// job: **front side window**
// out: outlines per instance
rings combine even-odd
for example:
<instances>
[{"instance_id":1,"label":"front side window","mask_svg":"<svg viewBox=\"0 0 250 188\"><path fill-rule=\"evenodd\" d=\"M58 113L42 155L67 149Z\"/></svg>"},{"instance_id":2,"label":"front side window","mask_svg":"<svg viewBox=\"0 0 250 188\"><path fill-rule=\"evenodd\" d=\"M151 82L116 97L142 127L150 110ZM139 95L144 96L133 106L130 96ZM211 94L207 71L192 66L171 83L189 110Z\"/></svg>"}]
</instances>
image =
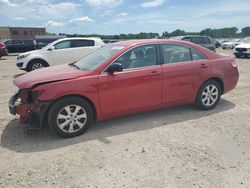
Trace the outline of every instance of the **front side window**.
<instances>
[{"instance_id":1,"label":"front side window","mask_svg":"<svg viewBox=\"0 0 250 188\"><path fill-rule=\"evenodd\" d=\"M161 47L163 63L165 64L181 62L191 61L192 59L189 47L183 46L184 45L174 44L162 44Z\"/></svg>"},{"instance_id":2,"label":"front side window","mask_svg":"<svg viewBox=\"0 0 250 188\"><path fill-rule=\"evenodd\" d=\"M72 47L71 46L71 42L69 41L64 41L60 42L54 45L55 47L55 49L64 49Z\"/></svg>"},{"instance_id":3,"label":"front side window","mask_svg":"<svg viewBox=\"0 0 250 188\"><path fill-rule=\"evenodd\" d=\"M71 43L72 48L81 47L95 46L94 45L94 41L92 40L72 40Z\"/></svg>"},{"instance_id":4,"label":"front side window","mask_svg":"<svg viewBox=\"0 0 250 188\"><path fill-rule=\"evenodd\" d=\"M127 52L117 59L114 63L118 63L122 64L124 70L125 69L136 68L141 67L152 66L157 64L157 54L156 45L145 45L143 46L137 47Z\"/></svg>"}]
</instances>

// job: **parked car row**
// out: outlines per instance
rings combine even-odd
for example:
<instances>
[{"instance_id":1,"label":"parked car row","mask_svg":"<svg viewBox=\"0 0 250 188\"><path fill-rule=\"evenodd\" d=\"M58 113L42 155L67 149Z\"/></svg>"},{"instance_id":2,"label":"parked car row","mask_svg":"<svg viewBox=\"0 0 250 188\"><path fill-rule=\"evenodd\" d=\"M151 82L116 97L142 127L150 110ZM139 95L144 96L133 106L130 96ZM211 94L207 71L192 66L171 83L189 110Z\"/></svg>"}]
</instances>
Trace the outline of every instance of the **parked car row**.
<instances>
[{"instance_id":1,"label":"parked car row","mask_svg":"<svg viewBox=\"0 0 250 188\"><path fill-rule=\"evenodd\" d=\"M237 66L234 58L220 55L199 45L190 42L179 40L135 40L112 43L104 46L100 39L66 38L52 43L41 50L18 55L18 66L23 69L31 70L42 65L41 59L51 65L60 64L65 64L32 71L16 78L13 83L18 90L9 101L10 113L20 115L21 122L27 123L32 127L41 128L47 121L51 130L62 137L71 137L79 135L86 131L93 121L99 121L114 117L158 108L186 104L194 104L199 108L205 110L214 109L219 102L221 96L236 87L239 76ZM87 57L83 58L87 53L91 53ZM78 50L79 50L76 55L74 50Z\"/></svg>"},{"instance_id":2,"label":"parked car row","mask_svg":"<svg viewBox=\"0 0 250 188\"><path fill-rule=\"evenodd\" d=\"M11 53L16 53L25 52L33 50L40 49L45 46L52 42L53 42L58 39L56 38L38 38L40 39L32 40L29 39L25 40L18 40L16 39L2 40L2 44L3 42L7 47L8 51Z\"/></svg>"}]
</instances>

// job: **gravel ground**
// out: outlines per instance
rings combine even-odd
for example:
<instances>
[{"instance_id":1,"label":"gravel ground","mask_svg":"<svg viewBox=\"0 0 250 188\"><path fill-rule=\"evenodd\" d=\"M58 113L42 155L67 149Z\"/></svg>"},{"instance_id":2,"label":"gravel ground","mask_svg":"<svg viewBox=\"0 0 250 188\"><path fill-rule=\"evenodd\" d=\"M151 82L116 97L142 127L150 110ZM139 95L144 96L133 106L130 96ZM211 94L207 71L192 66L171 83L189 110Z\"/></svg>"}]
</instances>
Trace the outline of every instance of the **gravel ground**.
<instances>
[{"instance_id":1,"label":"gravel ground","mask_svg":"<svg viewBox=\"0 0 250 188\"><path fill-rule=\"evenodd\" d=\"M222 187L243 188L250 187L250 59L237 59L240 75L240 79L236 89L225 95L216 109L209 111L200 111L190 106L185 106L158 110L110 120L94 124L84 135L69 139L63 139L53 135L47 129L29 134L25 129L23 125L19 123L18 118L9 114L7 104L10 97L14 91L12 80L14 76L23 72L17 69L15 65L16 55L11 55L0 60L0 133L1 137L0 154L0 187L127 187L171 187ZM232 55L232 50L218 50L218 53Z\"/></svg>"}]
</instances>

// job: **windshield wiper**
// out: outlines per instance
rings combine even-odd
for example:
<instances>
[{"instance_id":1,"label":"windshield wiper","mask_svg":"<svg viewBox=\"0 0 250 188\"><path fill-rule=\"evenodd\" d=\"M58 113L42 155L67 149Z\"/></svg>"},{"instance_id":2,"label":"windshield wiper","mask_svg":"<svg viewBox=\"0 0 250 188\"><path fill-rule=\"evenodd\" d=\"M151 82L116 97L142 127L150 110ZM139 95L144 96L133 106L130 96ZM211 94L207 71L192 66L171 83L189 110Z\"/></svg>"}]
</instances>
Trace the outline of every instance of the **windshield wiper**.
<instances>
[{"instance_id":1,"label":"windshield wiper","mask_svg":"<svg viewBox=\"0 0 250 188\"><path fill-rule=\"evenodd\" d=\"M75 62L71 63L70 62L69 66L73 67L80 70L80 69L76 64L75 66Z\"/></svg>"}]
</instances>

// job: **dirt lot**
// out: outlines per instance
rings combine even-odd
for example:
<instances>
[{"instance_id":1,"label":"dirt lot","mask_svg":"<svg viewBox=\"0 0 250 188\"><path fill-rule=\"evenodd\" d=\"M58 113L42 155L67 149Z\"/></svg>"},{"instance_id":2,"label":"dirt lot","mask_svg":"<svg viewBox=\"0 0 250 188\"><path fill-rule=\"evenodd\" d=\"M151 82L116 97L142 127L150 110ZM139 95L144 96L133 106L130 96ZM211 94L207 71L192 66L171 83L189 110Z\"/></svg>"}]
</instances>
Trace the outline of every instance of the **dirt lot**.
<instances>
[{"instance_id":1,"label":"dirt lot","mask_svg":"<svg viewBox=\"0 0 250 188\"><path fill-rule=\"evenodd\" d=\"M15 92L12 83L13 76L22 72L17 69L15 63L16 56L12 55L0 60L0 133L1 137L0 154L0 187L109 187L192 187L250 187L250 59L237 59L240 74L240 78L237 88L223 97L217 108L211 111L200 111L190 106L185 106L148 112L98 123L92 125L88 132L78 138L66 139L58 138L46 130L29 134L14 116L9 115L7 104L9 97ZM221 53L232 55L232 50L217 50Z\"/></svg>"}]
</instances>

